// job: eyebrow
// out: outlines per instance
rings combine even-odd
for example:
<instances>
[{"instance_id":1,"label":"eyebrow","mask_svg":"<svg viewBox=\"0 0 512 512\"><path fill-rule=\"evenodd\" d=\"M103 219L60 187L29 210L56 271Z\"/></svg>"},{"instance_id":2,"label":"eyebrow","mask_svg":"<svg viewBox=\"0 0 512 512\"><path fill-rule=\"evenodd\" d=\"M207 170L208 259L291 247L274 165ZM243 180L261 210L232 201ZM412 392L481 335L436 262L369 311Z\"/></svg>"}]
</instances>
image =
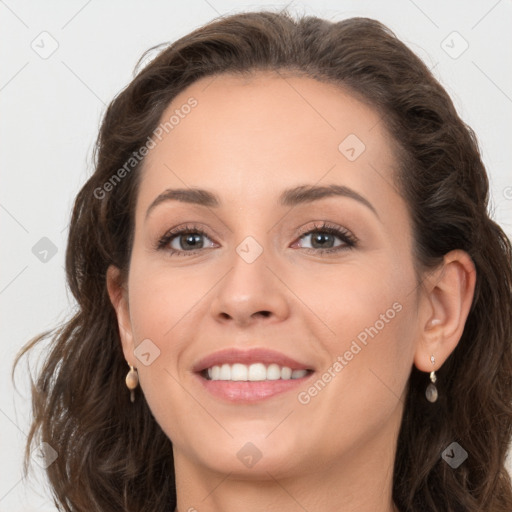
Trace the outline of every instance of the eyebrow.
<instances>
[{"instance_id":1,"label":"eyebrow","mask_svg":"<svg viewBox=\"0 0 512 512\"><path fill-rule=\"evenodd\" d=\"M302 185L283 191L279 197L279 204L283 206L295 206L300 204L309 203L329 197L345 197L353 199L364 205L374 213L379 219L379 215L373 205L364 197L354 190L346 186L333 184L325 186ZM167 189L155 198L146 211L146 219L154 208L162 203L173 200L185 203L193 204L211 208L216 208L220 207L222 203L218 195L208 190L196 188L181 188L179 189Z\"/></svg>"}]
</instances>

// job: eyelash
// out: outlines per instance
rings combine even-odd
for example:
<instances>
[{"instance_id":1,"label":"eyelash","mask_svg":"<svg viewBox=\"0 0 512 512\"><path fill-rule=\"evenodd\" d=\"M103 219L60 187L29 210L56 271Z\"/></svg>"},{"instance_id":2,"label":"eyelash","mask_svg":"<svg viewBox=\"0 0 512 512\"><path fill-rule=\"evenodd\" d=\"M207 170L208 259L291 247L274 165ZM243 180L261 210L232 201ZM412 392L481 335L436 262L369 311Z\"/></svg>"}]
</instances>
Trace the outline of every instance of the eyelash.
<instances>
[{"instance_id":1,"label":"eyelash","mask_svg":"<svg viewBox=\"0 0 512 512\"><path fill-rule=\"evenodd\" d=\"M337 227L326 222L320 224L316 224L311 228L299 235L299 239L311 234L318 232L334 235L341 239L345 244L327 249L301 248L309 253L323 254L334 253L355 248L359 240L346 229ZM182 256L195 254L199 251L203 250L203 248L187 251L181 251L174 249L165 248L172 239L181 234L196 234L210 238L206 232L196 225L188 225L168 231L157 243L156 250L166 250L172 255Z\"/></svg>"}]
</instances>

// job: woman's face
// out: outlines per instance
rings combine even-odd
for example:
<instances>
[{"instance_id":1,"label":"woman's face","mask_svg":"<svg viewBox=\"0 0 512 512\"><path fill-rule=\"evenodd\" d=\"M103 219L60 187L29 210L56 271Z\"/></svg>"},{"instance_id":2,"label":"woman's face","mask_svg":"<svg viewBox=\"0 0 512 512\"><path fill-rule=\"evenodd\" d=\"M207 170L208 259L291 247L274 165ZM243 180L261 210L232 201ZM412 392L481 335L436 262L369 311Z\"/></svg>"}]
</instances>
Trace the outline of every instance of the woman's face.
<instances>
[{"instance_id":1,"label":"woman's face","mask_svg":"<svg viewBox=\"0 0 512 512\"><path fill-rule=\"evenodd\" d=\"M153 147L146 156L136 206L134 242L129 272L127 301L118 313L125 358L138 369L141 388L157 422L173 443L176 464L198 466L227 474L288 476L353 465L356 459L370 471L376 453L383 456L391 451L400 423L406 386L419 340L419 316L423 306L413 266L411 220L405 203L392 183L397 163L380 115L338 88L310 79L259 72L250 79L225 75L199 80L182 92L166 110ZM165 238L170 230L184 232Z\"/></svg>"}]
</instances>

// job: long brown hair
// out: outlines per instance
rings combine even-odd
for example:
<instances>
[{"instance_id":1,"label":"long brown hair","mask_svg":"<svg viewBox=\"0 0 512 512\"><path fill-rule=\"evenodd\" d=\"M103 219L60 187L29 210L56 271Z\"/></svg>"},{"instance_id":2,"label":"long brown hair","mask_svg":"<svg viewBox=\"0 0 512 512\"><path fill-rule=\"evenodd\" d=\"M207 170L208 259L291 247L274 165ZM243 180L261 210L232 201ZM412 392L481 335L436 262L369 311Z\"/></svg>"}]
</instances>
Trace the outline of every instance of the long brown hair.
<instances>
[{"instance_id":1,"label":"long brown hair","mask_svg":"<svg viewBox=\"0 0 512 512\"><path fill-rule=\"evenodd\" d=\"M440 399L432 405L424 397L429 375L412 368L398 442L393 479L393 499L401 511L448 512L510 512L512 508L511 481L504 464L512 433L512 252L510 240L488 214L488 180L474 133L459 117L451 100L423 62L378 21L359 17L332 23L309 15L295 19L290 14L265 11L230 15L210 22L163 49L107 107L95 147L95 171L81 189L74 204L66 256L66 278L77 303L75 315L64 324L29 341L16 357L13 374L20 357L44 338L49 338L48 354L32 388L33 419L26 448L24 469L26 473L32 445L41 440L56 449L59 457L46 469L55 501L66 511L169 511L177 503L171 442L156 422L138 388L135 404L130 403L124 381L128 368L122 353L115 312L107 295L106 270L113 263L127 276L133 239L135 203L142 160L105 194L98 192L152 136L164 110L174 97L197 79L226 72L243 74L259 70L283 70L341 86L375 109L397 145L396 155L400 165L395 181L407 203L414 226L414 255L417 268L424 272L440 263L444 254L458 248L468 252L476 266L477 280L472 306L459 344L437 373ZM442 451L455 441L469 453L464 463L454 470L441 457Z\"/></svg>"}]
</instances>

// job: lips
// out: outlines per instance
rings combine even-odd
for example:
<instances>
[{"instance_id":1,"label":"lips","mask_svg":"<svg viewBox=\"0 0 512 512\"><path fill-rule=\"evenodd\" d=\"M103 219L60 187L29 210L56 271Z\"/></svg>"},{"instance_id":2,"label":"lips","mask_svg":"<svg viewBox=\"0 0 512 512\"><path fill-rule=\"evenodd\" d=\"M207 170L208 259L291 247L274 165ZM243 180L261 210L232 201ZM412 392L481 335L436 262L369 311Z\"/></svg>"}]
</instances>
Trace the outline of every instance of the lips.
<instances>
[{"instance_id":1,"label":"lips","mask_svg":"<svg viewBox=\"0 0 512 512\"><path fill-rule=\"evenodd\" d=\"M224 364L231 364L240 363L246 365L250 365L256 363L262 363L267 365L276 364L282 367L287 367L292 370L307 370L314 371L314 368L306 363L300 362L279 352L269 349L257 348L245 350L231 348L218 351L203 358L194 365L193 370L195 372L200 373L214 366L220 366Z\"/></svg>"},{"instance_id":2,"label":"lips","mask_svg":"<svg viewBox=\"0 0 512 512\"><path fill-rule=\"evenodd\" d=\"M315 371L313 366L276 351L262 348L256 348L244 350L232 348L216 352L205 357L196 363L193 368L196 383L212 397L225 403L230 403L234 405L253 404L264 402L278 396L290 393L306 383L310 379L314 378ZM239 366L256 367L267 365L265 380L246 380L240 375L235 379L225 380L224 373L217 375L218 378L210 379L209 374L227 371L230 365L239 373ZM280 378L274 375L276 367L285 372L285 376L281 373ZM288 375L291 371L292 375Z\"/></svg>"}]
</instances>

